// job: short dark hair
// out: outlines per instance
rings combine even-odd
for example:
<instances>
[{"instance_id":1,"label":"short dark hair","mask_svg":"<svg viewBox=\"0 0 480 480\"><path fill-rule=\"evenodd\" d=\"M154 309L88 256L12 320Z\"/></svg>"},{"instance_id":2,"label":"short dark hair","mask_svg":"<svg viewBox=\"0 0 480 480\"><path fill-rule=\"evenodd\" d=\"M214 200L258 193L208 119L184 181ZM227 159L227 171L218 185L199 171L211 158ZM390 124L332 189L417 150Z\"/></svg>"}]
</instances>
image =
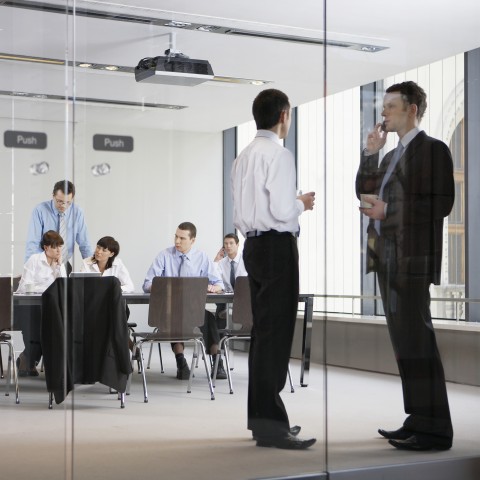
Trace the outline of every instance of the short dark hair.
<instances>
[{"instance_id":1,"label":"short dark hair","mask_svg":"<svg viewBox=\"0 0 480 480\"><path fill-rule=\"evenodd\" d=\"M63 246L64 245L64 241L62 237L61 237L59 233L53 230L49 230L43 234L42 239L40 243L42 250L44 250L44 247L49 246L55 248L59 246Z\"/></svg>"},{"instance_id":2,"label":"short dark hair","mask_svg":"<svg viewBox=\"0 0 480 480\"><path fill-rule=\"evenodd\" d=\"M65 180L61 180L61 181L56 182L53 189L53 195L54 195L59 191L67 195L72 194L72 197L76 196L75 195L75 187L73 183L69 181ZM66 187L67 191L64 191Z\"/></svg>"},{"instance_id":3,"label":"short dark hair","mask_svg":"<svg viewBox=\"0 0 480 480\"><path fill-rule=\"evenodd\" d=\"M427 102L426 100L427 96L424 90L418 85L412 81L407 81L395 84L391 86L386 89L386 93L392 93L397 92L401 94L405 104L412 104L417 106L417 113L416 115L419 122L422 119L427 107Z\"/></svg>"},{"instance_id":4,"label":"short dark hair","mask_svg":"<svg viewBox=\"0 0 480 480\"><path fill-rule=\"evenodd\" d=\"M120 250L119 244L113 237L109 236L105 236L98 240L97 245L108 250L113 253L113 256L108 258L105 269L110 269L114 261ZM93 254L92 259L94 263L97 263L94 255Z\"/></svg>"},{"instance_id":5,"label":"short dark hair","mask_svg":"<svg viewBox=\"0 0 480 480\"><path fill-rule=\"evenodd\" d=\"M229 233L224 236L224 240L226 240L228 238L234 239L235 242L238 246L239 242L239 237L234 233Z\"/></svg>"},{"instance_id":6,"label":"short dark hair","mask_svg":"<svg viewBox=\"0 0 480 480\"><path fill-rule=\"evenodd\" d=\"M181 222L183 223L179 224L177 228L180 230L185 230L189 231L190 235L190 238L196 238L197 230L194 224L190 222Z\"/></svg>"},{"instance_id":7,"label":"short dark hair","mask_svg":"<svg viewBox=\"0 0 480 480\"><path fill-rule=\"evenodd\" d=\"M290 104L287 95L276 89L267 89L259 93L255 99L252 106L252 111L257 129L263 129L267 130L272 128L279 123L281 112L290 109Z\"/></svg>"}]
</instances>

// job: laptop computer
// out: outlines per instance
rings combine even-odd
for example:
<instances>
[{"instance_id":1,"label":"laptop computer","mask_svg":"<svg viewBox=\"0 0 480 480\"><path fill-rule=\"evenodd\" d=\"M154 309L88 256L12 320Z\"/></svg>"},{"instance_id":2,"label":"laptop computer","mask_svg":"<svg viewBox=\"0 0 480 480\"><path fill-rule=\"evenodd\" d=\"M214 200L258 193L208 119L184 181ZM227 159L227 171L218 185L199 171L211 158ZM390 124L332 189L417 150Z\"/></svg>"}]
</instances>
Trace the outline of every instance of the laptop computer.
<instances>
[{"instance_id":1,"label":"laptop computer","mask_svg":"<svg viewBox=\"0 0 480 480\"><path fill-rule=\"evenodd\" d=\"M100 272L71 272L69 276L71 278L85 278L96 277L100 277L102 276Z\"/></svg>"}]
</instances>

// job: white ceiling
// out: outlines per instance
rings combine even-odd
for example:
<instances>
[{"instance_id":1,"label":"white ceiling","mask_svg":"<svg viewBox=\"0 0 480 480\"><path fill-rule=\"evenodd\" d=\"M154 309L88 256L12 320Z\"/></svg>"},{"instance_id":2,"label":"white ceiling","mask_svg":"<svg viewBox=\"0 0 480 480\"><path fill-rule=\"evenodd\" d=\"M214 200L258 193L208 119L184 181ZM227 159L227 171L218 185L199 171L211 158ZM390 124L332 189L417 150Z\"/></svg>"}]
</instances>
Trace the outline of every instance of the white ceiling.
<instances>
[{"instance_id":1,"label":"white ceiling","mask_svg":"<svg viewBox=\"0 0 480 480\"><path fill-rule=\"evenodd\" d=\"M328 40L347 41L389 47L376 54L328 46L326 62L328 95L466 51L480 47L480 2L476 0L405 0L401 3L376 0L328 0L325 19L321 0L303 0L299 2L272 0L234 2L223 0L126 0L127 4L78 0L75 7L153 18L163 18L321 39L326 29ZM0 1L0 52L134 67L142 57L162 55L168 44L168 32L176 31L176 48L192 58L209 60L216 75L267 80L271 81L268 87L279 88L288 94L294 106L324 96L324 48L320 46L266 39L238 37L128 22L82 17L67 21L65 15L11 7ZM85 109L82 104L75 108L75 119L112 123L111 111L115 111L114 124L127 128L132 125L166 129L197 131L220 131L251 119L250 109L253 98L263 87L210 82L194 87L181 87L136 83L133 74L88 70L68 69L68 95L124 101L184 105L189 107L182 110L147 109L96 105ZM65 95L66 72L64 67L0 60L0 90L56 95ZM62 121L65 115L64 103L52 101L24 101L0 95L0 116L23 118L47 118ZM60 0L50 0L49 4L62 5L74 3Z\"/></svg>"}]
</instances>

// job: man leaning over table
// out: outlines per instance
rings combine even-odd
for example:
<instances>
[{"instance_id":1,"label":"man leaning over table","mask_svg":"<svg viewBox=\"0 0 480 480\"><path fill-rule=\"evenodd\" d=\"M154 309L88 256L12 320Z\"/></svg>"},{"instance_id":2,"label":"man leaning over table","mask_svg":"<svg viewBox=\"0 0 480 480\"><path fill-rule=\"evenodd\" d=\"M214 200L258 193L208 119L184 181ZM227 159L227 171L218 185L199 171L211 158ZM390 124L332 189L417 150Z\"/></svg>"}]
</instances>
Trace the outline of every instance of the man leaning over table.
<instances>
[{"instance_id":1,"label":"man leaning over table","mask_svg":"<svg viewBox=\"0 0 480 480\"><path fill-rule=\"evenodd\" d=\"M183 222L176 228L174 246L161 251L153 261L146 275L143 285L144 292L150 292L154 277L208 277L209 281L207 289L208 293L221 293L224 289L224 285L213 262L208 258L207 254L196 249L194 245L197 232L195 225L189 222ZM212 365L216 360L216 355L220 353L218 349L219 335L214 314L206 310L204 325L201 327L208 352L212 355ZM175 354L177 366L177 379L188 380L190 375L190 370L184 356L184 343L174 343L171 348ZM220 358L216 379L226 379L227 376Z\"/></svg>"},{"instance_id":2,"label":"man leaning over table","mask_svg":"<svg viewBox=\"0 0 480 480\"><path fill-rule=\"evenodd\" d=\"M62 252L62 260L65 264L73 256L75 244L77 242L83 259L91 257L93 253L89 240L83 210L73 202L75 195L75 187L72 182L65 180L60 180L54 185L51 199L37 205L32 212L27 235L25 257L25 262L29 259L32 254L43 252L40 246L41 239L44 233L50 230L57 231L62 237L65 243ZM67 273L72 269L67 264Z\"/></svg>"}]
</instances>

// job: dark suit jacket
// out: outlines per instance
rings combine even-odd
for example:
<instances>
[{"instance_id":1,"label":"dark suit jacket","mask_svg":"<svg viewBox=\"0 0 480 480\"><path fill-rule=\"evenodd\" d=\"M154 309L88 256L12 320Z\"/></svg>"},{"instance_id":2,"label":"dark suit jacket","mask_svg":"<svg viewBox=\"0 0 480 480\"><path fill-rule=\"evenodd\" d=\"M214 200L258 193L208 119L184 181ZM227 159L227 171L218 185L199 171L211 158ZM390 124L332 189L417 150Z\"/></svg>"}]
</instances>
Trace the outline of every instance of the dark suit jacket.
<instances>
[{"instance_id":1,"label":"dark suit jacket","mask_svg":"<svg viewBox=\"0 0 480 480\"><path fill-rule=\"evenodd\" d=\"M54 393L56 404L61 403L75 384L87 384L100 382L120 392L125 392L128 376L132 371L128 343L128 331L125 308L119 280L115 277L100 277L96 278L59 278L42 294L42 323L41 334L47 390Z\"/></svg>"},{"instance_id":2,"label":"dark suit jacket","mask_svg":"<svg viewBox=\"0 0 480 480\"><path fill-rule=\"evenodd\" d=\"M368 236L367 271L376 271L384 263L388 242L388 255L393 256L397 273L428 276L430 283L440 284L442 250L443 220L451 211L454 200L453 164L451 154L447 146L441 141L428 136L422 130L409 144L384 188L382 200L388 203L386 219L381 222L381 237L375 232L373 219L369 223ZM362 154L360 166L356 178L356 192L358 197L363 193L378 194L384 176L394 151L389 151L378 166L378 154L367 156Z\"/></svg>"}]
</instances>

